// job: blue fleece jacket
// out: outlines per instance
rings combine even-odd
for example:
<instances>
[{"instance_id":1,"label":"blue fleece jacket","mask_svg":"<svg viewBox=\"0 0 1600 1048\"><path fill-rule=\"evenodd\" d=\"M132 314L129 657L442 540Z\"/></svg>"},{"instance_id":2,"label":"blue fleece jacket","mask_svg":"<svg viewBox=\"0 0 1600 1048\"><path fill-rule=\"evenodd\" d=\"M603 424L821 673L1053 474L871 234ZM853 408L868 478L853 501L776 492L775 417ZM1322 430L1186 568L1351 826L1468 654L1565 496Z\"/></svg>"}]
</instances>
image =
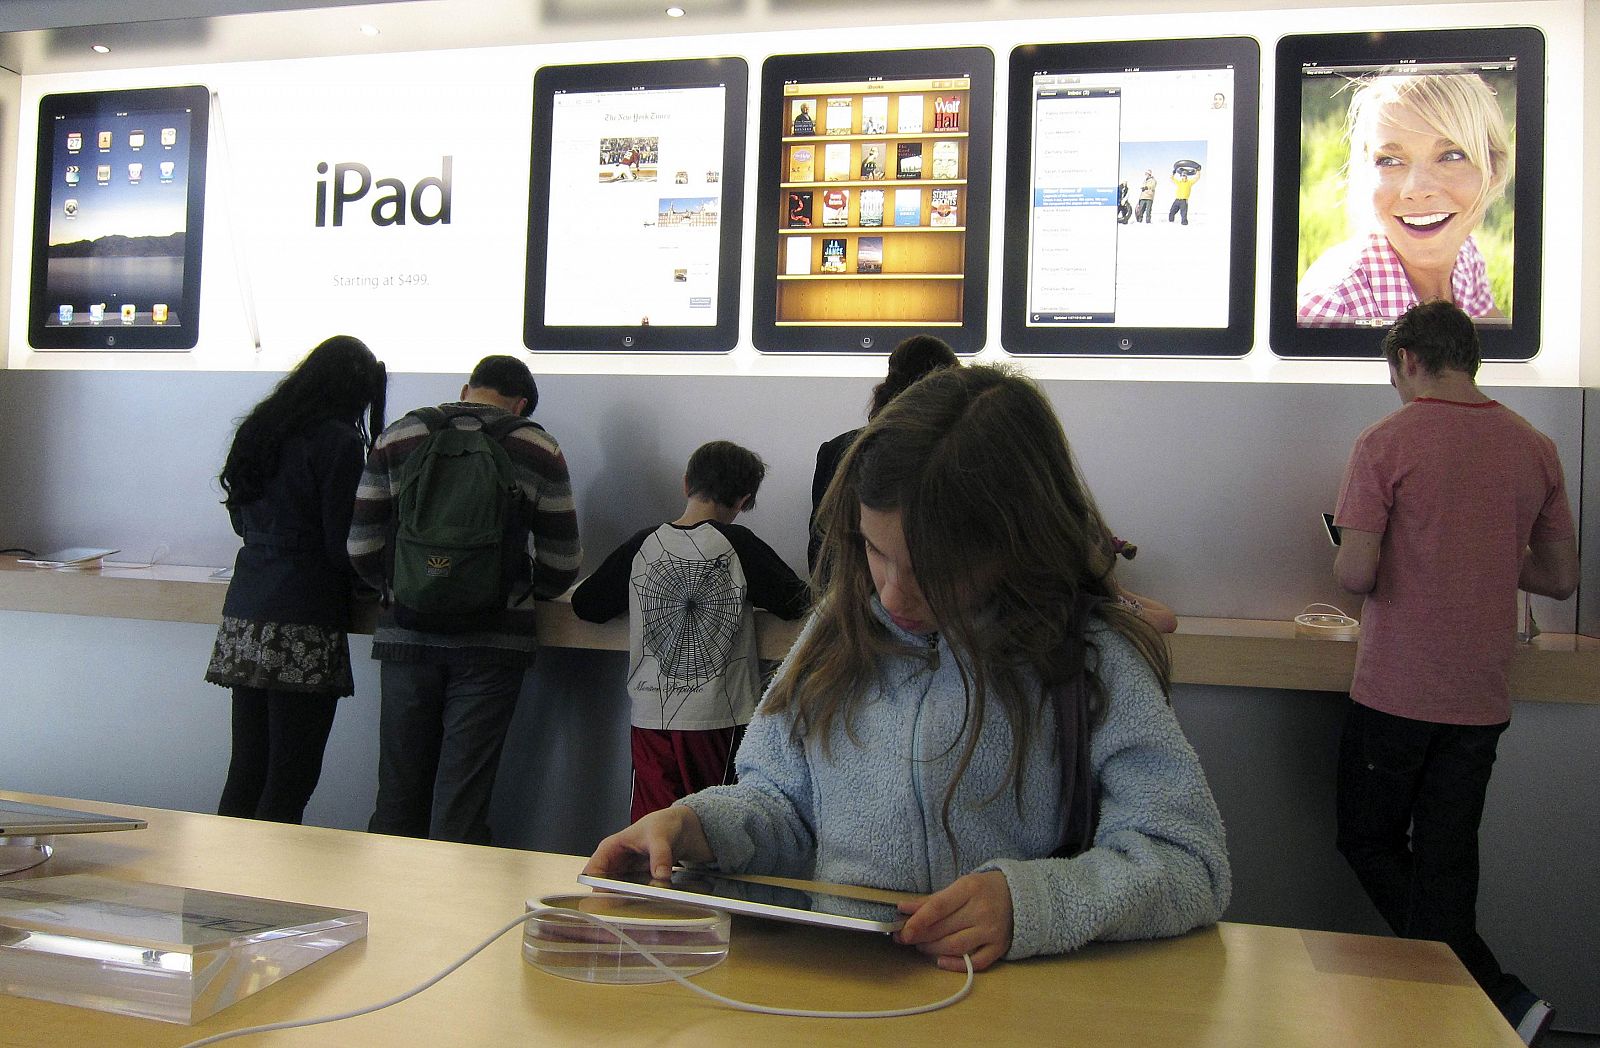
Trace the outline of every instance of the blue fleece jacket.
<instances>
[{"instance_id":1,"label":"blue fleece jacket","mask_svg":"<svg viewBox=\"0 0 1600 1048\"><path fill-rule=\"evenodd\" d=\"M792 717L757 711L737 756L738 785L704 790L682 801L697 813L721 870L782 875L924 893L939 890L966 873L995 868L1006 875L1012 897L1014 929L1009 959L1070 951L1092 940L1126 940L1176 935L1219 919L1230 898L1231 877L1222 822L1200 766L1149 666L1128 641L1102 625L1090 634L1108 701L1106 715L1091 736L1090 757L1100 804L1093 846L1075 858L1050 858L1064 823L1050 713L1030 731L1019 805L1012 787L1002 785L1014 736L999 706L988 709L977 748L955 794L950 817L954 843L940 822L943 799L960 756L965 697L956 661L946 642L899 631L873 602L888 630L910 643L933 648L932 660L909 656L887 659L874 692L855 705L851 732L836 718L825 755L820 737L793 738Z\"/></svg>"}]
</instances>

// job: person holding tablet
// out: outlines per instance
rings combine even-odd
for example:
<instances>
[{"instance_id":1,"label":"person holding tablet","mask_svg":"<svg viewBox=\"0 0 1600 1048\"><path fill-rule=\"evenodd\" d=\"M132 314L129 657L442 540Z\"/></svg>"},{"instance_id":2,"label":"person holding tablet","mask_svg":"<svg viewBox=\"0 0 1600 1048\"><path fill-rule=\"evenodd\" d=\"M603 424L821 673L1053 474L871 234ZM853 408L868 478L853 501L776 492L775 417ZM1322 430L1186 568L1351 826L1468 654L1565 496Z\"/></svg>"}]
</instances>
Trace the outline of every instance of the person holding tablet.
<instances>
[{"instance_id":1,"label":"person holding tablet","mask_svg":"<svg viewBox=\"0 0 1600 1048\"><path fill-rule=\"evenodd\" d=\"M1373 76L1354 91L1349 112L1348 194L1357 235L1322 254L1306 271L1297 290L1297 314L1301 323L1396 317L1418 302L1449 301L1474 318L1503 318L1493 298L1484 256L1473 236L1490 204L1502 195L1511 177L1511 140L1496 96L1480 76L1470 73Z\"/></svg>"},{"instance_id":2,"label":"person holding tablet","mask_svg":"<svg viewBox=\"0 0 1600 1048\"><path fill-rule=\"evenodd\" d=\"M387 370L360 339L339 334L318 345L239 424L219 478L232 524L244 543L237 556L205 680L232 689L232 756L217 814L298 823L317 784L338 699L354 692L347 637L356 577L344 550L357 486L371 437L382 430Z\"/></svg>"},{"instance_id":3,"label":"person holding tablet","mask_svg":"<svg viewBox=\"0 0 1600 1048\"><path fill-rule=\"evenodd\" d=\"M1091 941L1174 936L1219 919L1231 895L1231 874L1221 819L1200 766L1168 704L1169 659L1161 639L1147 622L1118 602L1104 524L1073 463L1063 430L1039 389L1010 369L979 366L937 370L888 403L850 447L822 504L824 592L752 721L737 757L738 784L704 790L602 841L584 871L595 876L645 870L662 879L675 863L714 864L725 872L774 874L908 891L926 896L900 904L908 919L895 937L958 971L966 954L980 970L1000 959L1070 951Z\"/></svg>"}]
</instances>

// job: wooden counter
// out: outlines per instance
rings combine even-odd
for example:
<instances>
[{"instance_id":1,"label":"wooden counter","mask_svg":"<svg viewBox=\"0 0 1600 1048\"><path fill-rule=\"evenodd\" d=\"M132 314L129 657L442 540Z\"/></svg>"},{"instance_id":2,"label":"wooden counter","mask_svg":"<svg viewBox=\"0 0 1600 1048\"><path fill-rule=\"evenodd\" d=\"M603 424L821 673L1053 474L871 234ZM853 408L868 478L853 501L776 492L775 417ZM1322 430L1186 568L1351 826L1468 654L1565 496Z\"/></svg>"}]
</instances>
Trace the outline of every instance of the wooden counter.
<instances>
[{"instance_id":1,"label":"wooden counter","mask_svg":"<svg viewBox=\"0 0 1600 1048\"><path fill-rule=\"evenodd\" d=\"M1175 683L1336 692L1348 690L1352 678L1356 645L1350 642L1297 638L1292 622L1182 617L1178 632L1169 637ZM218 623L227 583L208 578L215 568L161 565L143 569L107 567L97 571L68 572L19 566L13 557L0 558L0 610L201 623ZM1519 700L1600 704L1600 639L1564 634L1544 634L1516 651L1510 669L1511 692ZM629 637L625 618L598 625L579 620L565 601L539 602L539 638L544 646L625 651ZM782 658L800 625L757 612L761 657Z\"/></svg>"},{"instance_id":2,"label":"wooden counter","mask_svg":"<svg viewBox=\"0 0 1600 1048\"><path fill-rule=\"evenodd\" d=\"M1514 1048L1521 1043L1447 948L1439 943L1226 923L1166 941L1092 945L1071 955L1001 964L978 977L970 997L942 1011L894 1020L822 1020L753 1015L712 1003L674 984L604 986L558 979L523 962L520 933L510 932L442 982L407 1002L360 1018L238 1041L267 1048L405 1048L412 1045L653 1048L716 1048L762 1044L846 1048L881 1045L1106 1045L1172 1048L1409 1048L1422 1044L1469 1048ZM54 859L7 880L79 873L358 909L369 912L369 935L190 1028L18 997L0 996L0 1047L171 1048L223 1030L344 1011L390 997L432 975L542 894L573 891L582 858L3 792L7 798L143 818L146 830L58 837ZM694 979L714 992L770 1005L858 1010L904 1007L938 1000L959 989L961 978L881 936L736 917L728 960Z\"/></svg>"}]
</instances>

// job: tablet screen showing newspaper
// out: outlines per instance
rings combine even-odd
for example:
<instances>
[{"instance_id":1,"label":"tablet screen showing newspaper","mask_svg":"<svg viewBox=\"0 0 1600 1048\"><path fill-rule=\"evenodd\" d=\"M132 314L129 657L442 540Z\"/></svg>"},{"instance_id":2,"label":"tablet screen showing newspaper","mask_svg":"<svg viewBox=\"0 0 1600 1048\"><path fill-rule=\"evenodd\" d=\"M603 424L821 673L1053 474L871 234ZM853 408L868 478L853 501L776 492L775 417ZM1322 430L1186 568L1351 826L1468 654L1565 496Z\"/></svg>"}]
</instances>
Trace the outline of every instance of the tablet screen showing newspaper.
<instances>
[{"instance_id":1,"label":"tablet screen showing newspaper","mask_svg":"<svg viewBox=\"0 0 1600 1048\"><path fill-rule=\"evenodd\" d=\"M648 879L644 874L609 877L579 875L578 882L594 888L702 905L737 913L792 922L883 933L893 932L906 920L893 904L865 900L820 890L804 890L719 876L703 871L676 869L670 884ZM848 886L838 885L840 891L851 891Z\"/></svg>"}]
</instances>

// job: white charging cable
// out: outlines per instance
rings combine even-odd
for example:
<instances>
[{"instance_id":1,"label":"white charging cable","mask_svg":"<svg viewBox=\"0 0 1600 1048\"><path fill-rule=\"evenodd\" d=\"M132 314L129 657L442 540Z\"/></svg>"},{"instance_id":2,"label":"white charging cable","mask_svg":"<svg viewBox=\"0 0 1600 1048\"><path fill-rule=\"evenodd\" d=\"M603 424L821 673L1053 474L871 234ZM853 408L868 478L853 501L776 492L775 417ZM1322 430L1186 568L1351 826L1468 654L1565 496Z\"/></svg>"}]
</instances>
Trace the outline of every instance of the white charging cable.
<instances>
[{"instance_id":1,"label":"white charging cable","mask_svg":"<svg viewBox=\"0 0 1600 1048\"><path fill-rule=\"evenodd\" d=\"M963 955L967 977L961 988L950 996L931 1003L898 1009L874 1011L837 1011L773 1007L737 1000L699 986L671 968L625 932L594 915L575 910L537 907L506 923L445 968L416 986L381 1002L336 1014L248 1027L220 1033L187 1043L180 1048L200 1048L237 1037L335 1022L372 1013L402 1002L423 992L457 970L503 935L533 918L548 913L557 913L565 918L577 917L609 932L679 984L709 999L738 1010L778 1016L841 1019L895 1018L932 1012L953 1005L968 996L974 983L974 969L969 955Z\"/></svg>"},{"instance_id":2,"label":"white charging cable","mask_svg":"<svg viewBox=\"0 0 1600 1048\"><path fill-rule=\"evenodd\" d=\"M160 543L152 552L146 561L114 561L107 559L101 562L102 566L123 569L146 569L151 568L162 561L170 551L168 543Z\"/></svg>"}]
</instances>

